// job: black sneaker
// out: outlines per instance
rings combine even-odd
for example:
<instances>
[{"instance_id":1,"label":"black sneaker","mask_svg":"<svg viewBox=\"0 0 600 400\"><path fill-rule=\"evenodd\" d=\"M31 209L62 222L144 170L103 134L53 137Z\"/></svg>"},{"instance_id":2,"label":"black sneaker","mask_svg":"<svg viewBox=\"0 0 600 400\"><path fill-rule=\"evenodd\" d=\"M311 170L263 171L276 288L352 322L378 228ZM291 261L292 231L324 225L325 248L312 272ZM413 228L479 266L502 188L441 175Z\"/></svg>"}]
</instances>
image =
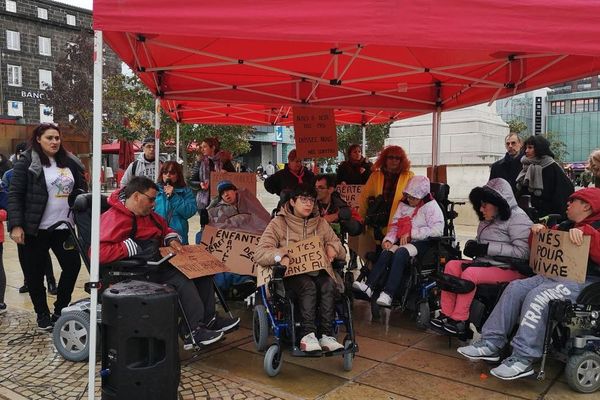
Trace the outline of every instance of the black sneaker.
<instances>
[{"instance_id":1,"label":"black sneaker","mask_svg":"<svg viewBox=\"0 0 600 400\"><path fill-rule=\"evenodd\" d=\"M18 289L19 293L28 293L29 291L29 289L27 285L25 284Z\"/></svg>"},{"instance_id":2,"label":"black sneaker","mask_svg":"<svg viewBox=\"0 0 600 400\"><path fill-rule=\"evenodd\" d=\"M53 323L49 314L39 314L37 317L38 331L47 332L51 332L53 329Z\"/></svg>"},{"instance_id":3,"label":"black sneaker","mask_svg":"<svg viewBox=\"0 0 600 400\"><path fill-rule=\"evenodd\" d=\"M194 344L206 346L216 342L220 340L224 336L224 332L218 332L206 329L207 328L199 327L193 331L191 335L189 333L185 335L184 340L184 346L183 346L185 350L190 350L193 348ZM194 340L192 342L192 336Z\"/></svg>"},{"instance_id":4,"label":"black sneaker","mask_svg":"<svg viewBox=\"0 0 600 400\"><path fill-rule=\"evenodd\" d=\"M443 327L445 323L448 319L448 317L443 314L440 313L440 314L438 317L430 319L430 321L429 321L431 325L437 328L443 328Z\"/></svg>"},{"instance_id":5,"label":"black sneaker","mask_svg":"<svg viewBox=\"0 0 600 400\"><path fill-rule=\"evenodd\" d=\"M59 314L53 313L50 317L51 321L53 325L57 322L61 315Z\"/></svg>"},{"instance_id":6,"label":"black sneaker","mask_svg":"<svg viewBox=\"0 0 600 400\"><path fill-rule=\"evenodd\" d=\"M50 282L47 284L48 288L48 293L51 295L57 295L57 288L56 283Z\"/></svg>"},{"instance_id":7,"label":"black sneaker","mask_svg":"<svg viewBox=\"0 0 600 400\"><path fill-rule=\"evenodd\" d=\"M450 318L448 318L444 324L443 329L447 332L453 335L462 336L466 334L466 321L457 321Z\"/></svg>"},{"instance_id":8,"label":"black sneaker","mask_svg":"<svg viewBox=\"0 0 600 400\"><path fill-rule=\"evenodd\" d=\"M230 331L235 329L239 325L240 319L239 317L234 318L226 317L222 317L216 312L212 320L206 325L207 329L217 332L221 332L226 333Z\"/></svg>"},{"instance_id":9,"label":"black sneaker","mask_svg":"<svg viewBox=\"0 0 600 400\"><path fill-rule=\"evenodd\" d=\"M4 303L0 303L0 314L2 314L6 312L7 308L6 304Z\"/></svg>"}]
</instances>

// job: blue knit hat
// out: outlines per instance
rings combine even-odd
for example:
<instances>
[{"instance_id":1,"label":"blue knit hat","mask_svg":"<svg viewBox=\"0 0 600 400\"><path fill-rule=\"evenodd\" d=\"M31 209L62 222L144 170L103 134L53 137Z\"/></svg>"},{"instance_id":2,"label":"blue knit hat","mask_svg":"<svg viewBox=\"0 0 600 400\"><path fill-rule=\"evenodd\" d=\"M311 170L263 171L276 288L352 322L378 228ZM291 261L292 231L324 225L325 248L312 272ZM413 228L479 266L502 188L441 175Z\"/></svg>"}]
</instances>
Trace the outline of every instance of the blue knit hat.
<instances>
[{"instance_id":1,"label":"blue knit hat","mask_svg":"<svg viewBox=\"0 0 600 400\"><path fill-rule=\"evenodd\" d=\"M231 181L227 180L221 180L217 185L217 190L219 194L219 196L222 196L223 192L227 190L237 190L237 188Z\"/></svg>"}]
</instances>

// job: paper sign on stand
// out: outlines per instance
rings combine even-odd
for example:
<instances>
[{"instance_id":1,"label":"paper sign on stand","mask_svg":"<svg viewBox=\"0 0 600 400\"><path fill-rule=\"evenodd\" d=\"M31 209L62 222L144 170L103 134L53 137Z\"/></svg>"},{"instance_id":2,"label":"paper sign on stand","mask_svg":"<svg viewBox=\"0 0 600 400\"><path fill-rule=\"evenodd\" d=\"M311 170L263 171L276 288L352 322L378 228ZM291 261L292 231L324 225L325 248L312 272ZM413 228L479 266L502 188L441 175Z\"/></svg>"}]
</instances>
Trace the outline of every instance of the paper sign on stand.
<instances>
[{"instance_id":1,"label":"paper sign on stand","mask_svg":"<svg viewBox=\"0 0 600 400\"><path fill-rule=\"evenodd\" d=\"M360 209L359 208L360 200L360 196L362 189L365 185L338 185L336 188L337 192L339 192L341 197L348 205L356 210Z\"/></svg>"},{"instance_id":2,"label":"paper sign on stand","mask_svg":"<svg viewBox=\"0 0 600 400\"><path fill-rule=\"evenodd\" d=\"M311 107L293 107L294 125L295 138L297 155L299 159L310 158L324 158L337 157L338 153L337 136L334 113L332 109L317 108Z\"/></svg>"},{"instance_id":3,"label":"paper sign on stand","mask_svg":"<svg viewBox=\"0 0 600 400\"><path fill-rule=\"evenodd\" d=\"M210 191L211 197L218 195L217 187L218 183L224 180L229 180L239 189L246 189L256 197L257 191L256 187L257 183L256 175L254 173L244 172L240 173L221 171L212 171L210 181Z\"/></svg>"},{"instance_id":4,"label":"paper sign on stand","mask_svg":"<svg viewBox=\"0 0 600 400\"><path fill-rule=\"evenodd\" d=\"M324 268L330 276L335 279L333 269L328 261L320 238L316 236L292 244L287 247L281 248L281 254L287 254L290 259L290 263L286 270L285 277L317 271ZM270 281L272 273L272 268L260 266L257 271L257 286L264 285Z\"/></svg>"},{"instance_id":5,"label":"paper sign on stand","mask_svg":"<svg viewBox=\"0 0 600 400\"><path fill-rule=\"evenodd\" d=\"M586 278L590 241L590 236L583 236L583 244L580 246L573 244L569 238L569 233L555 230L547 230L534 235L530 255L529 264L534 273L558 280L565 281L571 281L579 283L584 283Z\"/></svg>"},{"instance_id":6,"label":"paper sign on stand","mask_svg":"<svg viewBox=\"0 0 600 400\"><path fill-rule=\"evenodd\" d=\"M201 244L218 260L226 264L230 272L242 275L256 275L256 268L259 266L253 261L254 250L258 244L261 235L238 231L224 229L220 229L207 225L203 228Z\"/></svg>"},{"instance_id":7,"label":"paper sign on stand","mask_svg":"<svg viewBox=\"0 0 600 400\"><path fill-rule=\"evenodd\" d=\"M179 253L169 260L169 263L175 267L187 277L191 279L207 276L229 271L225 265L213 256L201 245L189 245L184 247L184 251ZM160 251L162 257L174 251L171 247L162 247Z\"/></svg>"}]
</instances>

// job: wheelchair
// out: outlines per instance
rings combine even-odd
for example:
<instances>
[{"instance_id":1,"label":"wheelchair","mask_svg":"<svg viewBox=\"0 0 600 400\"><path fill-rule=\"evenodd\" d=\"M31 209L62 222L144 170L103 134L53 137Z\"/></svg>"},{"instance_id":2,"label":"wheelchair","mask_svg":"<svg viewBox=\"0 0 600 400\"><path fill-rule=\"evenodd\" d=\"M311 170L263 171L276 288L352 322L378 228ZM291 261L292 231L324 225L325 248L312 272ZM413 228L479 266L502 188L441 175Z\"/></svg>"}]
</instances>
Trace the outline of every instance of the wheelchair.
<instances>
[{"instance_id":1,"label":"wheelchair","mask_svg":"<svg viewBox=\"0 0 600 400\"><path fill-rule=\"evenodd\" d=\"M88 359L90 343L89 338L89 329L92 318L90 314L91 301L88 297L74 302L61 310L61 315L55 323L53 331L53 343L57 351L65 360L78 362ZM108 264L101 265L98 289L98 304L95 319L99 331L101 327L101 320L102 306L100 302L102 297L102 292L111 285L123 281L141 278L154 271L163 263L175 255L170 254L158 261L144 261L136 259L122 260ZM48 229L52 230L62 225L67 227L85 265L89 273L90 267L90 260L88 255L91 239L91 210L92 198L90 193L82 193L77 196L71 208L77 231L69 221L59 221ZM221 293L214 284L216 294L226 313L231 313ZM106 196L101 196L101 212L105 212L109 207ZM191 330L186 320L185 324L181 325L180 336ZM184 346L184 349L200 348L200 344L195 344L192 336L192 345ZM89 293L90 291L89 282L84 289ZM101 335L97 335L98 341Z\"/></svg>"},{"instance_id":2,"label":"wheelchair","mask_svg":"<svg viewBox=\"0 0 600 400\"><path fill-rule=\"evenodd\" d=\"M391 309L408 310L412 312L415 317L417 326L424 329L428 327L432 312L439 309L439 291L437 287L437 274L448 261L461 258L460 244L456 240L455 230L453 221L458 215L454 208L465 203L450 201L449 196L450 188L448 184L431 182L430 191L433 197L440 207L444 217L444 229L442 237L429 239L431 244L430 248L424 253L412 258L409 266L405 269L401 285L392 301ZM369 299L363 292L353 291L355 298L370 301L373 319L379 319L381 307L374 302L388 277L385 273L379 282L374 283L373 296ZM383 250L378 246L377 252L367 254L367 258L364 262L357 280L366 280L370 272L371 267L377 260ZM376 228L376 239L381 240L385 236L381 233L377 234ZM384 222L387 223L387 216Z\"/></svg>"},{"instance_id":3,"label":"wheelchair","mask_svg":"<svg viewBox=\"0 0 600 400\"><path fill-rule=\"evenodd\" d=\"M343 370L348 371L352 370L354 356L358 351L353 324L351 302L345 293L339 293L335 306L334 331L337 336L340 326L344 326L346 334L343 342L344 348L333 352L305 352L300 350L297 329L301 326L297 320L298 314L293 300L286 296L283 280L286 268L277 262L273 269L272 279L266 284L260 287L258 292L263 304L255 304L253 312L253 339L257 351L265 352L263 366L268 376L273 377L279 374L283 363L282 345L287 344L291 345L291 355L297 357L343 356ZM334 272L339 275L345 266L345 261L333 262ZM272 331L274 340L270 343L269 335Z\"/></svg>"}]
</instances>

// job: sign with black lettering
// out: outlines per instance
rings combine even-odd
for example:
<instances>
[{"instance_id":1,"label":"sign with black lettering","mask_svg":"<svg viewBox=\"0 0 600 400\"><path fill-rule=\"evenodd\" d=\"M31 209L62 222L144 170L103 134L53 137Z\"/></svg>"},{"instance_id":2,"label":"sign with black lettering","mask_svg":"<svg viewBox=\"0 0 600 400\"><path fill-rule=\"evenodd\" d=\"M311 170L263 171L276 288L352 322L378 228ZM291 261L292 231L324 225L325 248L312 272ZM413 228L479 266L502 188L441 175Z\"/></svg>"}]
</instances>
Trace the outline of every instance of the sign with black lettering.
<instances>
[{"instance_id":1,"label":"sign with black lettering","mask_svg":"<svg viewBox=\"0 0 600 400\"><path fill-rule=\"evenodd\" d=\"M242 275L256 275L256 268L259 266L253 260L254 250L258 244L261 235L238 231L224 229L220 229L207 225L203 228L201 244L217 259L224 263L231 272Z\"/></svg>"},{"instance_id":2,"label":"sign with black lettering","mask_svg":"<svg viewBox=\"0 0 600 400\"><path fill-rule=\"evenodd\" d=\"M584 236L583 244L580 246L573 244L569 238L569 233L555 230L547 230L534 235L530 255L529 264L534 273L558 280L565 281L573 281L579 283L584 283L586 278L590 241L590 236Z\"/></svg>"},{"instance_id":3,"label":"sign with black lettering","mask_svg":"<svg viewBox=\"0 0 600 400\"><path fill-rule=\"evenodd\" d=\"M288 254L290 261L285 273L285 277L307 273L325 269L331 277L335 279L334 273L326 256L321 239L316 236L291 244L287 247L281 248L281 254ZM270 281L272 271L271 267L259 267L257 274L257 286L263 285Z\"/></svg>"},{"instance_id":4,"label":"sign with black lettering","mask_svg":"<svg viewBox=\"0 0 600 400\"><path fill-rule=\"evenodd\" d=\"M219 182L225 180L229 180L235 185L237 189L246 189L256 197L257 190L256 188L257 182L255 173L241 173L221 171L212 171L210 181L210 192L211 196L217 196L218 194L217 187Z\"/></svg>"},{"instance_id":5,"label":"sign with black lettering","mask_svg":"<svg viewBox=\"0 0 600 400\"><path fill-rule=\"evenodd\" d=\"M295 138L297 155L299 159L310 158L322 158L337 157L338 153L337 136L334 113L332 109L326 109L310 107L293 107L294 125L294 134Z\"/></svg>"},{"instance_id":6,"label":"sign with black lettering","mask_svg":"<svg viewBox=\"0 0 600 400\"><path fill-rule=\"evenodd\" d=\"M360 196L362 189L364 185L339 185L335 188L340 194L341 197L348 205L358 211L360 200Z\"/></svg>"},{"instance_id":7,"label":"sign with black lettering","mask_svg":"<svg viewBox=\"0 0 600 400\"><path fill-rule=\"evenodd\" d=\"M200 278L198 277L208 276L223 272L228 272L227 267L220 261L214 257L201 245L186 245L183 250L170 259L168 262L190 279ZM160 252L163 257L174 250L169 247L161 247Z\"/></svg>"}]
</instances>

